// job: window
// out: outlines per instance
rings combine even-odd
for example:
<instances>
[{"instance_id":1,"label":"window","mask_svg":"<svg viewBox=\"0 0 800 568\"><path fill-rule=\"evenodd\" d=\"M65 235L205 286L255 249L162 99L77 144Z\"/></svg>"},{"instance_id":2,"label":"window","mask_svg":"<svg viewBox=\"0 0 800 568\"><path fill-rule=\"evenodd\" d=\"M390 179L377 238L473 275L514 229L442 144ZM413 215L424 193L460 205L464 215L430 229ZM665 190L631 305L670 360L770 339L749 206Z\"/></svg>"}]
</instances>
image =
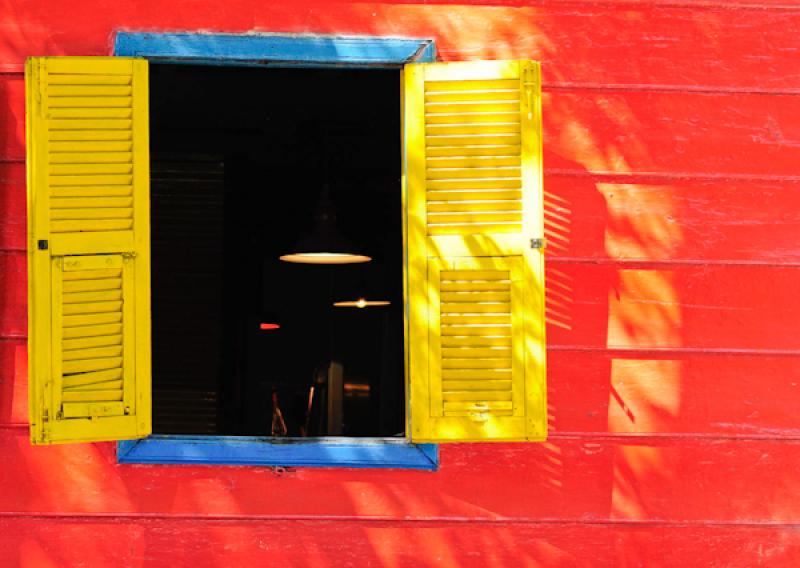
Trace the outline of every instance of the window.
<instances>
[{"instance_id":1,"label":"window","mask_svg":"<svg viewBox=\"0 0 800 568\"><path fill-rule=\"evenodd\" d=\"M406 375L406 436L412 443L496 440L544 440L546 433L543 280L543 251L535 245L542 236L541 132L538 66L528 61L406 64L402 73L404 251ZM122 57L30 58L27 68L30 257L29 262L31 440L36 444L146 438L152 431L150 242L148 127L148 60ZM258 442L258 451L294 446ZM329 448L346 443L338 438L320 442ZM411 445L388 441L384 445L407 448ZM236 444L252 444L253 440L235 439Z\"/></svg>"}]
</instances>

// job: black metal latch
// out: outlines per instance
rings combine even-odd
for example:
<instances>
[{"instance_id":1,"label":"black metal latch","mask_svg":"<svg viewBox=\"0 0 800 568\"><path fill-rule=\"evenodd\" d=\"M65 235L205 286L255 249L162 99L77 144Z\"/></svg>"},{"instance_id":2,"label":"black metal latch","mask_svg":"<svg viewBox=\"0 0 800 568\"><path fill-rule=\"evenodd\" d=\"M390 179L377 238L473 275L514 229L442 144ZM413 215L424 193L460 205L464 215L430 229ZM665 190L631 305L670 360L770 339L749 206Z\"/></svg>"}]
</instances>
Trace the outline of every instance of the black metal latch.
<instances>
[{"instance_id":1,"label":"black metal latch","mask_svg":"<svg viewBox=\"0 0 800 568\"><path fill-rule=\"evenodd\" d=\"M37 244L37 248L40 250L47 250L48 248L48 241L46 240L38 240Z\"/></svg>"}]
</instances>

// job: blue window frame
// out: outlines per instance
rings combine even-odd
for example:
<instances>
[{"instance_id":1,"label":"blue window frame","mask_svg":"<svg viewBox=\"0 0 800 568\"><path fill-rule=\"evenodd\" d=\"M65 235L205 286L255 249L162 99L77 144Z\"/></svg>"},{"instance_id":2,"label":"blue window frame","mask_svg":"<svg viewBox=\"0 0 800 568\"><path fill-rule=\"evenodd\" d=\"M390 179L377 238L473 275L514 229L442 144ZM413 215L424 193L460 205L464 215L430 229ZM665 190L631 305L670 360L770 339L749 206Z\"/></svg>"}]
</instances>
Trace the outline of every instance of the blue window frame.
<instances>
[{"instance_id":1,"label":"blue window frame","mask_svg":"<svg viewBox=\"0 0 800 568\"><path fill-rule=\"evenodd\" d=\"M114 55L143 57L160 62L213 65L288 67L347 67L400 68L406 63L435 61L435 42L430 39L324 36L311 35L158 33L117 32L114 43ZM407 439L389 438L355 438L335 437L298 439L261 437L217 436L152 435L146 439L118 442L117 457L119 463L247 465L263 466L310 467L399 468L434 470L438 469L438 446L434 444L412 444Z\"/></svg>"}]
</instances>

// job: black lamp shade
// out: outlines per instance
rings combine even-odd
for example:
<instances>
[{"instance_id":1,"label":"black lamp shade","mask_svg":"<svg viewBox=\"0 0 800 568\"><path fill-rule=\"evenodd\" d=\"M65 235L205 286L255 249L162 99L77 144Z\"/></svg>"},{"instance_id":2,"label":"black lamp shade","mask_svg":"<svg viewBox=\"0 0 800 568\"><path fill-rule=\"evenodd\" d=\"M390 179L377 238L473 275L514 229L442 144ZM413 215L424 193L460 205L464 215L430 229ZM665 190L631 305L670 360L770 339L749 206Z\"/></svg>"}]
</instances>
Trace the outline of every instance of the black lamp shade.
<instances>
[{"instance_id":1,"label":"black lamp shade","mask_svg":"<svg viewBox=\"0 0 800 568\"><path fill-rule=\"evenodd\" d=\"M326 184L320 199L315 216L315 224L312 232L299 240L289 253L280 256L280 260L287 262L311 264L348 264L369 262L373 259L366 255L355 252L355 247L344 237L338 231L336 214L331 201L328 188Z\"/></svg>"}]
</instances>

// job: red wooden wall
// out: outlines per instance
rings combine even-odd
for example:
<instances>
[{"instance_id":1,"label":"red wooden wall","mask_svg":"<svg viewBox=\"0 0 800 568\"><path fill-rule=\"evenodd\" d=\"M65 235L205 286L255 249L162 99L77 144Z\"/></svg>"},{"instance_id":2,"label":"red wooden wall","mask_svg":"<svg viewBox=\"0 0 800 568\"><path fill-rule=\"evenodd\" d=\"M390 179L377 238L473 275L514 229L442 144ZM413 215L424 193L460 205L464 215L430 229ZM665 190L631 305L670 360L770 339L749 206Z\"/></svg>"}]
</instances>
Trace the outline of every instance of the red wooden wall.
<instances>
[{"instance_id":1,"label":"red wooden wall","mask_svg":"<svg viewBox=\"0 0 800 568\"><path fill-rule=\"evenodd\" d=\"M0 565L30 567L183 566L562 566L798 566L800 559L800 249L800 6L797 0L666 0L426 2L308 3L259 0L195 0L116 2L97 0L7 0L0 3ZM548 288L550 440L544 444L442 446L440 472L313 470L281 472L258 468L116 465L113 444L31 448L26 429L26 342L24 106L22 63L27 55L108 55L114 29L303 32L435 37L443 59L534 58L543 62L549 277Z\"/></svg>"}]
</instances>

